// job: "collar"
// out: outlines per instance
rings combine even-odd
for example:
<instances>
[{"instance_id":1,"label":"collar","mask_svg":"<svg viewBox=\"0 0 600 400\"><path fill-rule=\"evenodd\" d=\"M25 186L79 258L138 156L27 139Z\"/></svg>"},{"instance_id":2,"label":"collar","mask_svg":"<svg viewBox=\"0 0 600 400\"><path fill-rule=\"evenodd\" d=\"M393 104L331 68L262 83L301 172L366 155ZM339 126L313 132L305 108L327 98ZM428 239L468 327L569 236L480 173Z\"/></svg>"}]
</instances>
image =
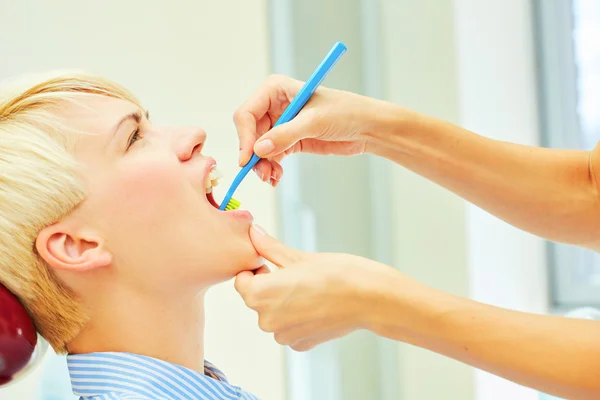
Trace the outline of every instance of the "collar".
<instances>
[{"instance_id":1,"label":"collar","mask_svg":"<svg viewBox=\"0 0 600 400\"><path fill-rule=\"evenodd\" d=\"M139 395L152 399L171 400L189 399L232 400L240 399L243 393L240 388L229 384L223 373L210 363L205 362L205 375L184 367L161 360L145 356L130 353L110 352L99 352L86 354L68 355L67 361L73 392L76 396L85 398L110 394Z\"/></svg>"}]
</instances>

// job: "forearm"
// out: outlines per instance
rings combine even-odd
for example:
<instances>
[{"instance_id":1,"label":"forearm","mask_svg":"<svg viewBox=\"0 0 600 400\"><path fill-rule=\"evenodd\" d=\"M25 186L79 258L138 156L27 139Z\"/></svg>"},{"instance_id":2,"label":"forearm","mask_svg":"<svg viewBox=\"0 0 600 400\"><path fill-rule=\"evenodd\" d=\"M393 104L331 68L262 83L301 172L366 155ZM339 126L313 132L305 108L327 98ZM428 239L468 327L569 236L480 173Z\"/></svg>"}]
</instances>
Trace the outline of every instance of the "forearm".
<instances>
[{"instance_id":1,"label":"forearm","mask_svg":"<svg viewBox=\"0 0 600 400\"><path fill-rule=\"evenodd\" d=\"M498 141L483 137L446 122L416 114L388 104L379 114L368 136L367 151L387 158L437 183L509 223L522 229L551 240L597 248L600 241L600 207L595 179L590 166L590 152L559 150L526 146Z\"/></svg>"},{"instance_id":2,"label":"forearm","mask_svg":"<svg viewBox=\"0 0 600 400\"><path fill-rule=\"evenodd\" d=\"M376 315L370 315L371 327L377 334L431 350L529 387L548 393L571 399L600 399L600 380L597 375L600 370L600 322L521 313L485 305L426 288L420 288L420 294L413 293L409 300L405 293L389 294L384 301L379 300Z\"/></svg>"}]
</instances>

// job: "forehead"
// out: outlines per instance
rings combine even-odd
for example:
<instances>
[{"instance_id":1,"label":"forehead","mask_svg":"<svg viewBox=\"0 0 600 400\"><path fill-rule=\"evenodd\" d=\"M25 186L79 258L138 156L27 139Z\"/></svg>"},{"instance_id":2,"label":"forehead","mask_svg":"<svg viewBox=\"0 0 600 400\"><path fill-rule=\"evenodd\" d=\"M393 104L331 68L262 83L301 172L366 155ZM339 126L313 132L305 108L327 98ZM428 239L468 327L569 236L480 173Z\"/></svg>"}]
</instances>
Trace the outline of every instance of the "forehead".
<instances>
[{"instance_id":1,"label":"forehead","mask_svg":"<svg viewBox=\"0 0 600 400\"><path fill-rule=\"evenodd\" d=\"M123 116L135 111L139 109L137 105L129 101L121 99L95 94L75 94L72 101L66 101L60 108L58 112L59 116L64 119L68 126L80 131L97 134L106 134L111 133L114 126Z\"/></svg>"},{"instance_id":2,"label":"forehead","mask_svg":"<svg viewBox=\"0 0 600 400\"><path fill-rule=\"evenodd\" d=\"M67 133L69 143L76 158L86 164L93 163L104 158L111 153L111 140L113 136L115 127L123 117L140 109L137 105L129 101L96 94L77 94L72 96L73 100L65 101L57 111L57 114L72 131Z\"/></svg>"}]
</instances>

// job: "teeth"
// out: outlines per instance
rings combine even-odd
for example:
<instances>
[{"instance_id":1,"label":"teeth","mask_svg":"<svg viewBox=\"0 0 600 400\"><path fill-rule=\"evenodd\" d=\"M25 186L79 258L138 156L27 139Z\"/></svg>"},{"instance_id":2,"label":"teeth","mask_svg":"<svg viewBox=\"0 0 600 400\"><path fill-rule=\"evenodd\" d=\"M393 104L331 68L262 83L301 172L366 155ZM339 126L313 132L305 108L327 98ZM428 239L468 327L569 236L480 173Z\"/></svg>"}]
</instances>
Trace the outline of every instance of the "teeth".
<instances>
[{"instance_id":1,"label":"teeth","mask_svg":"<svg viewBox=\"0 0 600 400\"><path fill-rule=\"evenodd\" d=\"M207 178L207 180L205 184L206 192L207 194L212 192L212 187L217 186L218 184L219 179L223 176L221 172L215 167L213 167L210 172Z\"/></svg>"},{"instance_id":2,"label":"teeth","mask_svg":"<svg viewBox=\"0 0 600 400\"><path fill-rule=\"evenodd\" d=\"M217 186L219 179L223 177L223 175L218 169L214 168L210 171L209 175L209 179L212 185L213 186Z\"/></svg>"},{"instance_id":3,"label":"teeth","mask_svg":"<svg viewBox=\"0 0 600 400\"><path fill-rule=\"evenodd\" d=\"M223 175L216 167L212 169L209 174L210 180L217 180L223 177Z\"/></svg>"}]
</instances>

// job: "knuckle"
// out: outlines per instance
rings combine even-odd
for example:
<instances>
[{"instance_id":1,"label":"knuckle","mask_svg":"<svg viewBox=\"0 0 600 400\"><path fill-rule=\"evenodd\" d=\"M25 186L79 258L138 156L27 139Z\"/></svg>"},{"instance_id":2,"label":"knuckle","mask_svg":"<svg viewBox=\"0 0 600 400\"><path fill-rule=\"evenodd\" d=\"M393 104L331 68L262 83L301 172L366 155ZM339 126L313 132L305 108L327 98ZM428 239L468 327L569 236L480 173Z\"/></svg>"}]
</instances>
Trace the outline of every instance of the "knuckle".
<instances>
[{"instance_id":1,"label":"knuckle","mask_svg":"<svg viewBox=\"0 0 600 400\"><path fill-rule=\"evenodd\" d=\"M241 109L239 109L235 111L233 115L233 119L234 123L238 124L243 120L245 112Z\"/></svg>"},{"instance_id":2,"label":"knuckle","mask_svg":"<svg viewBox=\"0 0 600 400\"><path fill-rule=\"evenodd\" d=\"M272 84L279 84L283 82L286 78L284 75L280 74L271 74L267 79L267 83Z\"/></svg>"},{"instance_id":3,"label":"knuckle","mask_svg":"<svg viewBox=\"0 0 600 400\"><path fill-rule=\"evenodd\" d=\"M258 310L260 302L257 296L253 293L248 293L250 294L246 294L243 298L246 305L248 307L254 310Z\"/></svg>"},{"instance_id":4,"label":"knuckle","mask_svg":"<svg viewBox=\"0 0 600 400\"><path fill-rule=\"evenodd\" d=\"M258 322L259 328L265 332L275 332L274 325L271 318L268 316L259 316L259 320Z\"/></svg>"},{"instance_id":5,"label":"knuckle","mask_svg":"<svg viewBox=\"0 0 600 400\"><path fill-rule=\"evenodd\" d=\"M303 119L304 123L309 128L310 134L314 135L318 135L323 130L326 123L326 119L327 117L325 112L317 107L313 107L305 110Z\"/></svg>"},{"instance_id":6,"label":"knuckle","mask_svg":"<svg viewBox=\"0 0 600 400\"><path fill-rule=\"evenodd\" d=\"M310 342L304 341L303 341L290 346L292 349L298 352L305 352L310 350L314 348L315 344Z\"/></svg>"},{"instance_id":7,"label":"knuckle","mask_svg":"<svg viewBox=\"0 0 600 400\"><path fill-rule=\"evenodd\" d=\"M287 338L286 335L281 333L275 333L274 336L275 341L281 345L289 345L291 342L288 336Z\"/></svg>"},{"instance_id":8,"label":"knuckle","mask_svg":"<svg viewBox=\"0 0 600 400\"><path fill-rule=\"evenodd\" d=\"M298 352L302 352L306 351L305 346L303 343L298 343L290 346L294 351Z\"/></svg>"},{"instance_id":9,"label":"knuckle","mask_svg":"<svg viewBox=\"0 0 600 400\"><path fill-rule=\"evenodd\" d=\"M294 250L291 255L291 258L293 262L298 264L300 263L304 263L308 262L308 258L309 254L304 252L300 250Z\"/></svg>"},{"instance_id":10,"label":"knuckle","mask_svg":"<svg viewBox=\"0 0 600 400\"><path fill-rule=\"evenodd\" d=\"M321 109L317 108L313 108L309 111L311 111L310 116L312 120L318 124L323 122L326 118L326 114Z\"/></svg>"}]
</instances>

